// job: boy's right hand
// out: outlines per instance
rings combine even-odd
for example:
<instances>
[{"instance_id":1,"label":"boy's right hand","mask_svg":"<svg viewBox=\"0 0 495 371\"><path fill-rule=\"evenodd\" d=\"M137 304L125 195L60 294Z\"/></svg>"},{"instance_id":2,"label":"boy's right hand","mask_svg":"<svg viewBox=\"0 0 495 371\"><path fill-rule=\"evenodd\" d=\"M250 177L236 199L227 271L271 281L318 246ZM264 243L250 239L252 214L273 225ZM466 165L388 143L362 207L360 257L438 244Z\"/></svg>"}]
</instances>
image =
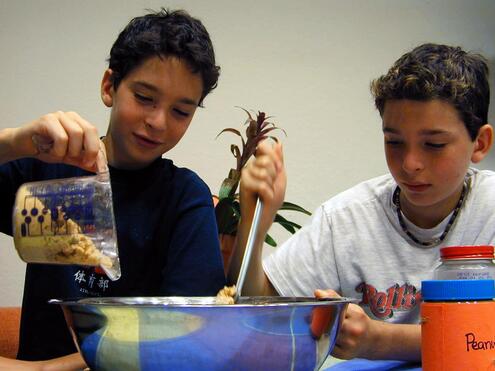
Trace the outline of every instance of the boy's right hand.
<instances>
[{"instance_id":1,"label":"boy's right hand","mask_svg":"<svg viewBox=\"0 0 495 371\"><path fill-rule=\"evenodd\" d=\"M240 186L240 197L241 215L249 215L253 213L255 208L257 198L260 197L264 203L264 208L261 220L261 230L267 231L273 221L276 213L279 209L284 201L287 179L283 158L283 152L281 143L270 144L268 141L263 141L258 145L255 158L251 159L242 171Z\"/></svg>"},{"instance_id":2,"label":"boy's right hand","mask_svg":"<svg viewBox=\"0 0 495 371\"><path fill-rule=\"evenodd\" d=\"M258 197L262 199L264 204L255 242L255 248L252 254L243 290L243 295L259 296L276 295L276 292L263 271L261 263L263 242L266 234L273 221L276 214L282 204L284 199L287 180L283 159L282 147L280 143L272 145L265 141L257 145L256 155L242 170L240 185L240 195L241 219L238 228L236 243L228 274L228 281L233 283L237 281L255 210Z\"/></svg>"},{"instance_id":3,"label":"boy's right hand","mask_svg":"<svg viewBox=\"0 0 495 371\"><path fill-rule=\"evenodd\" d=\"M48 163L64 163L75 166L94 172L101 172L106 170L106 159L105 148L99 137L96 127L74 112L66 112L59 111L47 114L21 127L12 130L11 143L14 158L32 157Z\"/></svg>"}]
</instances>

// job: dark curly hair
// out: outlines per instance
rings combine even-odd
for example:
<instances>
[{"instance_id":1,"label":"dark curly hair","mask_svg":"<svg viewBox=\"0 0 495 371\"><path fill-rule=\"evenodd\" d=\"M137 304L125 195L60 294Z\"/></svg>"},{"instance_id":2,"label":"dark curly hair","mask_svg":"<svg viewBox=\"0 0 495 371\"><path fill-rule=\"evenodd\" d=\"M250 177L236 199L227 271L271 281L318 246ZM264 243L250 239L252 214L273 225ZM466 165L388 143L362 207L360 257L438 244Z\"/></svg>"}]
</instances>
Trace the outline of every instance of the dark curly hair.
<instances>
[{"instance_id":1,"label":"dark curly hair","mask_svg":"<svg viewBox=\"0 0 495 371\"><path fill-rule=\"evenodd\" d=\"M463 51L460 47L456 47L429 43L418 46L398 59L386 74L371 82L371 91L375 100L375 104L381 115L383 115L385 105L387 100L404 99L423 101L438 99L443 100L451 104L458 112L467 129L472 140L476 138L480 127L488 122L488 112L490 96L490 91L488 79L489 69L485 58L481 55Z\"/></svg>"},{"instance_id":2,"label":"dark curly hair","mask_svg":"<svg viewBox=\"0 0 495 371\"><path fill-rule=\"evenodd\" d=\"M214 49L208 33L201 21L192 17L184 10L170 11L161 7L160 11L154 12L132 19L120 34L110 50L109 67L113 72L113 85L116 90L121 81L133 70L150 57L157 56L161 58L171 56L176 57L186 62L193 73L200 73L203 84L203 90L199 105L201 105L205 96L217 86L220 69L215 63Z\"/></svg>"}]
</instances>

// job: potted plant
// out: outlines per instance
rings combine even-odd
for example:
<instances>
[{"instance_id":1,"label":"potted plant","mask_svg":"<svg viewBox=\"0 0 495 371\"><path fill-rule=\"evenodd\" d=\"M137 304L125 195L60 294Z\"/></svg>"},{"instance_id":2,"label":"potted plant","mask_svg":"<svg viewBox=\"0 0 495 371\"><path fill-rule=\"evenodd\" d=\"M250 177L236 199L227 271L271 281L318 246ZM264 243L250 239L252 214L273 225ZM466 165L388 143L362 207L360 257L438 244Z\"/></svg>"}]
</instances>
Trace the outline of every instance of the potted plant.
<instances>
[{"instance_id":1,"label":"potted plant","mask_svg":"<svg viewBox=\"0 0 495 371\"><path fill-rule=\"evenodd\" d=\"M240 210L238 190L241 171L251 156L255 155L256 148L259 142L265 139L270 138L277 141L276 137L272 135L275 130L285 131L269 121L270 117L263 112L259 111L254 116L248 111L242 108L248 116L244 124L246 127L245 132L245 136L238 130L234 128L224 128L217 136L217 137L226 132L232 133L240 137L241 141L241 147L235 144L231 144L230 150L236 160L236 167L231 169L221 185L218 196L214 196L216 204L215 210L224 263L226 273L229 266L240 216ZM287 219L278 213L277 213L273 222L279 224L292 234L302 227L300 225ZM294 211L310 215L311 213L305 209L291 202L284 202L279 210ZM271 246L277 246L276 242L268 233L264 241Z\"/></svg>"}]
</instances>

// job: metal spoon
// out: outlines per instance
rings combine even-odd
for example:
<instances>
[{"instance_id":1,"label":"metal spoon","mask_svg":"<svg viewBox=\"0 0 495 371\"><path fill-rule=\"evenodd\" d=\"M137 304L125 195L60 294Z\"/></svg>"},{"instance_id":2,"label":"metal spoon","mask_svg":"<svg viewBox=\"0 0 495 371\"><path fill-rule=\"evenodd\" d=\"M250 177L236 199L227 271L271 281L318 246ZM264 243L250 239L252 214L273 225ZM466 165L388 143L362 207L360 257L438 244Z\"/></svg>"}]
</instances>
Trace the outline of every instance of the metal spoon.
<instances>
[{"instance_id":1,"label":"metal spoon","mask_svg":"<svg viewBox=\"0 0 495 371\"><path fill-rule=\"evenodd\" d=\"M258 197L253 217L253 220L250 229L242 261L238 278L236 285L236 291L234 297L234 302L237 303L242 291L243 286L245 279L246 274L248 269L258 229L258 227L263 207L263 201Z\"/></svg>"}]
</instances>

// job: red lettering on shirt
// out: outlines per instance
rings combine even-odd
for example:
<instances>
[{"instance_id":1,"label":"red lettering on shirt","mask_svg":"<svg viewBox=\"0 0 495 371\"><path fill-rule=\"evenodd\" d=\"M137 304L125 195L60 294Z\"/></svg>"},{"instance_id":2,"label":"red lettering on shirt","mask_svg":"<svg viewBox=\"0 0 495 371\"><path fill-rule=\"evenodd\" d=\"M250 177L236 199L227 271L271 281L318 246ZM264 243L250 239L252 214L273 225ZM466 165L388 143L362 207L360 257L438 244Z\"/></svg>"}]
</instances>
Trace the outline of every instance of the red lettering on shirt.
<instances>
[{"instance_id":1,"label":"red lettering on shirt","mask_svg":"<svg viewBox=\"0 0 495 371\"><path fill-rule=\"evenodd\" d=\"M362 299L359 304L363 306L369 306L370 310L374 316L380 319L387 319L393 317L394 313L394 310L410 310L421 301L421 291L417 290L415 286L406 283L401 286L397 283L390 287L384 292L380 292L372 285L363 282L356 287L355 291L362 294Z\"/></svg>"}]
</instances>

